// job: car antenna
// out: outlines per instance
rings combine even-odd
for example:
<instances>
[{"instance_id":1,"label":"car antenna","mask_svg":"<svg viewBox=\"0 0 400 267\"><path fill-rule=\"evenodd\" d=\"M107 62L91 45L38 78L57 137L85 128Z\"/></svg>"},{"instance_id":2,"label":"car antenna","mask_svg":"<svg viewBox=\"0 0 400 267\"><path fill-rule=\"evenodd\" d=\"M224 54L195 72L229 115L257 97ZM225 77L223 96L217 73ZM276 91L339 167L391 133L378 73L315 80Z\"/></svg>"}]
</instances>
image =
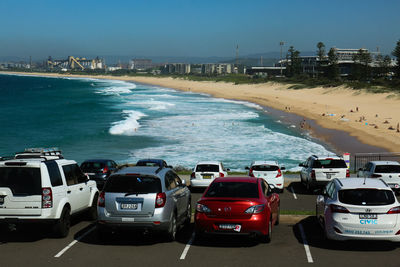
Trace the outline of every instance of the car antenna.
<instances>
[{"instance_id":1,"label":"car antenna","mask_svg":"<svg viewBox=\"0 0 400 267\"><path fill-rule=\"evenodd\" d=\"M364 180L363 185L365 185L366 181L366 177L364 177Z\"/></svg>"}]
</instances>

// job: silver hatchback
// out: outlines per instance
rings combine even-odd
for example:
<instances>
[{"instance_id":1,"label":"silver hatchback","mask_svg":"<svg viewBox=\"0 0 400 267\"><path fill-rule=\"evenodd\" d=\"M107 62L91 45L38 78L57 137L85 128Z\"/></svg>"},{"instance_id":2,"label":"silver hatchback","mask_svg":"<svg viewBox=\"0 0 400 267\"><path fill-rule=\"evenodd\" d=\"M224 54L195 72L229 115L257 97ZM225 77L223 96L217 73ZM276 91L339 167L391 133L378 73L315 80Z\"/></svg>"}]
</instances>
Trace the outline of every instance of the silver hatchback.
<instances>
[{"instance_id":1,"label":"silver hatchback","mask_svg":"<svg viewBox=\"0 0 400 267\"><path fill-rule=\"evenodd\" d=\"M109 177L99 197L98 204L98 217L97 226L100 237L109 233L112 229L121 228L131 228L146 231L154 231L166 233L169 240L173 241L180 226L190 223L191 215L191 194L184 181L170 168L154 167L129 167L121 170Z\"/></svg>"}]
</instances>

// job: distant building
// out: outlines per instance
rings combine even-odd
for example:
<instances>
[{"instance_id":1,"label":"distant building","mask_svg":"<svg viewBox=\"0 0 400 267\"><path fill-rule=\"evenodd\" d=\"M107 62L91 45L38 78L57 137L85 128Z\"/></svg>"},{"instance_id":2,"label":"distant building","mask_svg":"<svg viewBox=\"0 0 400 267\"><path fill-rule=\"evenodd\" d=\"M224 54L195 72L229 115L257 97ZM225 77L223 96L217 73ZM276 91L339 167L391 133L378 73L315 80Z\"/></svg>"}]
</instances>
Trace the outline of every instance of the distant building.
<instances>
[{"instance_id":1,"label":"distant building","mask_svg":"<svg viewBox=\"0 0 400 267\"><path fill-rule=\"evenodd\" d=\"M82 70L88 69L92 70L97 69L102 69L106 66L105 65L103 60L97 57L94 59L89 59L70 56L67 59L55 60L52 59L52 57L49 57L47 61L47 68L50 69L66 69L71 70L75 69Z\"/></svg>"},{"instance_id":2,"label":"distant building","mask_svg":"<svg viewBox=\"0 0 400 267\"><path fill-rule=\"evenodd\" d=\"M129 68L131 69L140 70L144 70L149 69L153 67L153 64L151 59L135 59L131 60Z\"/></svg>"},{"instance_id":3,"label":"distant building","mask_svg":"<svg viewBox=\"0 0 400 267\"><path fill-rule=\"evenodd\" d=\"M233 64L227 63L211 63L209 64L201 64L202 72L202 74L229 74L233 72L234 66Z\"/></svg>"},{"instance_id":4,"label":"distant building","mask_svg":"<svg viewBox=\"0 0 400 267\"><path fill-rule=\"evenodd\" d=\"M191 64L181 63L168 63L170 64L166 64L162 67L161 72L165 74L187 74L191 73Z\"/></svg>"}]
</instances>

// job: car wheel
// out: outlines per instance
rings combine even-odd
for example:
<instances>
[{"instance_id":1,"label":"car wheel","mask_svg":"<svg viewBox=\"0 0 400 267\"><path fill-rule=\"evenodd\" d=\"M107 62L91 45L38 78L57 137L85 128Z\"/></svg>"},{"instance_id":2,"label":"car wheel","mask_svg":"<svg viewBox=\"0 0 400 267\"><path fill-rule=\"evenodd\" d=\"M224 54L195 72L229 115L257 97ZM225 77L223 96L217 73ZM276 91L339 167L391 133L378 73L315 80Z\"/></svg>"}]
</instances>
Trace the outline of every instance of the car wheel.
<instances>
[{"instance_id":1,"label":"car wheel","mask_svg":"<svg viewBox=\"0 0 400 267\"><path fill-rule=\"evenodd\" d=\"M191 222L191 217L192 213L191 208L191 201L189 198L189 202L188 204L186 217L185 222L185 226L189 226Z\"/></svg>"},{"instance_id":2,"label":"car wheel","mask_svg":"<svg viewBox=\"0 0 400 267\"><path fill-rule=\"evenodd\" d=\"M269 243L271 242L272 232L272 216L269 220L268 227L268 233L266 235L262 235L261 237L261 241L264 243Z\"/></svg>"},{"instance_id":3,"label":"car wheel","mask_svg":"<svg viewBox=\"0 0 400 267\"><path fill-rule=\"evenodd\" d=\"M88 210L88 219L91 221L97 220L98 215L97 211L97 207L98 195L96 194L93 199L92 202L92 203L89 209Z\"/></svg>"},{"instance_id":4,"label":"car wheel","mask_svg":"<svg viewBox=\"0 0 400 267\"><path fill-rule=\"evenodd\" d=\"M64 207L62 211L60 219L57 222L54 227L54 232L57 237L62 237L60 238L66 237L69 233L71 223L70 216L70 210L68 207Z\"/></svg>"},{"instance_id":5,"label":"car wheel","mask_svg":"<svg viewBox=\"0 0 400 267\"><path fill-rule=\"evenodd\" d=\"M177 215L173 214L170 224L167 234L167 238L169 242L175 241L176 237L177 229L177 225L176 216Z\"/></svg>"},{"instance_id":6,"label":"car wheel","mask_svg":"<svg viewBox=\"0 0 400 267\"><path fill-rule=\"evenodd\" d=\"M275 224L275 225L279 225L280 221L280 204L279 204L277 212L277 218Z\"/></svg>"}]
</instances>

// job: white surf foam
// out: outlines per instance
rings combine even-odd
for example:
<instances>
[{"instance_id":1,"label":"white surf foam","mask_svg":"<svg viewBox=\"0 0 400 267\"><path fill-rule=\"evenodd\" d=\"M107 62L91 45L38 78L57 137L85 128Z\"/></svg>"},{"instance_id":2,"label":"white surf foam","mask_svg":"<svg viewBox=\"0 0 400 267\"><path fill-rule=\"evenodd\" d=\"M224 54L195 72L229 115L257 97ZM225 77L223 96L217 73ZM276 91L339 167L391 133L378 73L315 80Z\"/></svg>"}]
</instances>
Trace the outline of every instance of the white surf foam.
<instances>
[{"instance_id":1,"label":"white surf foam","mask_svg":"<svg viewBox=\"0 0 400 267\"><path fill-rule=\"evenodd\" d=\"M141 126L138 121L138 120L146 115L140 112L131 110L124 110L123 112L125 119L121 121L113 123L113 125L109 130L110 134L115 135L124 135L131 136L136 134L138 130Z\"/></svg>"}]
</instances>

